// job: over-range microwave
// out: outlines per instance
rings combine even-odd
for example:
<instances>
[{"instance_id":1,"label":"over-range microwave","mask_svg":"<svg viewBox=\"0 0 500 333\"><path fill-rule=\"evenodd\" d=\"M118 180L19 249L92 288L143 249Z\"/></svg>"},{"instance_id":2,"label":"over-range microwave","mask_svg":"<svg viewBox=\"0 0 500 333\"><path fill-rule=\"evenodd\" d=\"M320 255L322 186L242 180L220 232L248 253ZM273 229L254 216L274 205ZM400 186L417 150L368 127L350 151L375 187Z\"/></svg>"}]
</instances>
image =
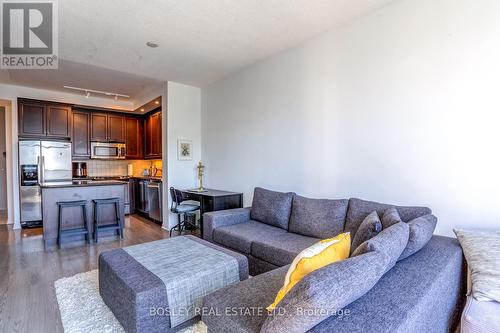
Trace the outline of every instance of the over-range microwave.
<instances>
[{"instance_id":1,"label":"over-range microwave","mask_svg":"<svg viewBox=\"0 0 500 333\"><path fill-rule=\"evenodd\" d=\"M91 142L91 159L126 159L126 144L122 143L113 143L95 142Z\"/></svg>"}]
</instances>

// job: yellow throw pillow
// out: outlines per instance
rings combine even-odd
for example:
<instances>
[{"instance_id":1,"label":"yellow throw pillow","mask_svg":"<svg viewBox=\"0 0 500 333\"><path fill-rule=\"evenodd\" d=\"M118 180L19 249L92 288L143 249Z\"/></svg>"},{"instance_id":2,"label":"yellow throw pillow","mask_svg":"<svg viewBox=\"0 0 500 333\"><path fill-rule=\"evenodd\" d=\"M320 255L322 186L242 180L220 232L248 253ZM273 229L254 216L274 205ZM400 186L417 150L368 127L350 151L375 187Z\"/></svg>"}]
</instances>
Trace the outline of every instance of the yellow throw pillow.
<instances>
[{"instance_id":1,"label":"yellow throw pillow","mask_svg":"<svg viewBox=\"0 0 500 333\"><path fill-rule=\"evenodd\" d=\"M278 293L273 304L272 304L266 309L270 312L274 310L279 302L283 299L287 292L293 288L300 280L308 274L316 270L333 263L339 261L349 258L351 241L349 232L340 234L333 238L322 240L299 253L292 263L286 275L284 285Z\"/></svg>"}]
</instances>

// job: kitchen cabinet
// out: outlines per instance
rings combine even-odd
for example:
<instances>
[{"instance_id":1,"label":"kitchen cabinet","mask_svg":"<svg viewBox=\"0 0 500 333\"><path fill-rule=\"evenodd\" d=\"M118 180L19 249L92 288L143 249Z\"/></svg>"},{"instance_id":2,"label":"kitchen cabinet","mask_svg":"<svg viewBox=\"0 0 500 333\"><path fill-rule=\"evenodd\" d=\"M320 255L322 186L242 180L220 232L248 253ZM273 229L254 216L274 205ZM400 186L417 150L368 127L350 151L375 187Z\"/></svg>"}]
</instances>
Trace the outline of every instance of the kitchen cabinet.
<instances>
[{"instance_id":1,"label":"kitchen cabinet","mask_svg":"<svg viewBox=\"0 0 500 333\"><path fill-rule=\"evenodd\" d=\"M67 139L71 138L72 116L72 111L71 106L57 103L52 103L34 100L18 99L18 133L20 137L41 138L46 138L44 137Z\"/></svg>"},{"instance_id":2,"label":"kitchen cabinet","mask_svg":"<svg viewBox=\"0 0 500 333\"><path fill-rule=\"evenodd\" d=\"M124 201L125 215L134 214L135 210L135 192L134 185L135 187L134 178L133 180L132 178L128 180L128 184L124 189Z\"/></svg>"},{"instance_id":3,"label":"kitchen cabinet","mask_svg":"<svg viewBox=\"0 0 500 333\"><path fill-rule=\"evenodd\" d=\"M148 180L138 179L139 180L135 180L135 186L134 184L135 194L135 208L138 212L149 215L149 204L147 192L147 186L149 182Z\"/></svg>"},{"instance_id":4,"label":"kitchen cabinet","mask_svg":"<svg viewBox=\"0 0 500 333\"><path fill-rule=\"evenodd\" d=\"M72 118L73 122L72 135L72 153L73 159L79 160L77 159L83 160L90 159L90 113L84 111L74 110Z\"/></svg>"},{"instance_id":5,"label":"kitchen cabinet","mask_svg":"<svg viewBox=\"0 0 500 333\"><path fill-rule=\"evenodd\" d=\"M145 125L145 159L158 159L162 158L162 113L163 112L159 111L146 116Z\"/></svg>"},{"instance_id":6,"label":"kitchen cabinet","mask_svg":"<svg viewBox=\"0 0 500 333\"><path fill-rule=\"evenodd\" d=\"M115 115L109 114L107 117L107 125L108 141L111 142L125 142L124 127L124 117L120 115Z\"/></svg>"},{"instance_id":7,"label":"kitchen cabinet","mask_svg":"<svg viewBox=\"0 0 500 333\"><path fill-rule=\"evenodd\" d=\"M91 141L107 142L107 116L104 114L92 114L91 117Z\"/></svg>"},{"instance_id":8,"label":"kitchen cabinet","mask_svg":"<svg viewBox=\"0 0 500 333\"><path fill-rule=\"evenodd\" d=\"M143 123L142 119L138 118L127 117L124 121L125 121L125 132L126 154L126 159L143 159Z\"/></svg>"},{"instance_id":9,"label":"kitchen cabinet","mask_svg":"<svg viewBox=\"0 0 500 333\"><path fill-rule=\"evenodd\" d=\"M156 99L150 102L150 113L142 114L143 108L139 109L141 114L114 112L110 109L97 109L80 105L71 105L63 103L22 98L18 98L18 134L20 138L54 139L71 140L72 144L72 157L76 160L85 160L91 158L91 142L126 143L126 159L162 159L162 121L161 100Z\"/></svg>"},{"instance_id":10,"label":"kitchen cabinet","mask_svg":"<svg viewBox=\"0 0 500 333\"><path fill-rule=\"evenodd\" d=\"M152 138L151 123L151 119L150 117L146 117L144 121L145 134L144 135L145 138L144 143L144 157L147 158L152 156Z\"/></svg>"},{"instance_id":11,"label":"kitchen cabinet","mask_svg":"<svg viewBox=\"0 0 500 333\"><path fill-rule=\"evenodd\" d=\"M129 197L129 214L134 214L135 212L136 207L135 192L135 180L131 178L132 179L129 179L128 189Z\"/></svg>"},{"instance_id":12,"label":"kitchen cabinet","mask_svg":"<svg viewBox=\"0 0 500 333\"><path fill-rule=\"evenodd\" d=\"M102 142L125 142L124 127L124 117L118 114L92 113L91 116L91 141Z\"/></svg>"},{"instance_id":13,"label":"kitchen cabinet","mask_svg":"<svg viewBox=\"0 0 500 333\"><path fill-rule=\"evenodd\" d=\"M60 138L62 137L67 138L71 137L72 119L72 112L71 107L65 106L48 105L46 108L46 131L47 137Z\"/></svg>"},{"instance_id":14,"label":"kitchen cabinet","mask_svg":"<svg viewBox=\"0 0 500 333\"><path fill-rule=\"evenodd\" d=\"M24 102L18 101L19 135L22 136L45 136L45 105L32 102Z\"/></svg>"}]
</instances>

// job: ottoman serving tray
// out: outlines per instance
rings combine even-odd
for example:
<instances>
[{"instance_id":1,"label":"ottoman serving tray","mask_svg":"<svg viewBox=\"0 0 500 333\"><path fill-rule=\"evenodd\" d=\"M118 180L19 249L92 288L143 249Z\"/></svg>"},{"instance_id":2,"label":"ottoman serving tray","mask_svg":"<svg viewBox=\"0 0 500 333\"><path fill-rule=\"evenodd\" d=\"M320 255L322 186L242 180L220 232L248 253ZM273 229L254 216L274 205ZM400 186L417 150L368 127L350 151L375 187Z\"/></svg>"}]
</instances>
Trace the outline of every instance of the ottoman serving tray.
<instances>
[{"instance_id":1,"label":"ottoman serving tray","mask_svg":"<svg viewBox=\"0 0 500 333\"><path fill-rule=\"evenodd\" d=\"M99 255L99 291L104 301L127 332L175 332L193 324L198 321L202 298L212 292L248 278L248 262L245 256L192 236L181 236L104 252Z\"/></svg>"}]
</instances>

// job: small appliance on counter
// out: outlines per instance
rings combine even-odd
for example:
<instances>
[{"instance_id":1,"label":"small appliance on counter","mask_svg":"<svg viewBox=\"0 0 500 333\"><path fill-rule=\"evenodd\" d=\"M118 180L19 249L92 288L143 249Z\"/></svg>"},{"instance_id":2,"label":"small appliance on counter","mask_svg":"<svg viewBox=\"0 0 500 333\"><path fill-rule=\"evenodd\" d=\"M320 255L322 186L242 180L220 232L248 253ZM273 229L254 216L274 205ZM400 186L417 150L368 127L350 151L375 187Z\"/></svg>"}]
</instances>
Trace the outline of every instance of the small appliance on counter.
<instances>
[{"instance_id":1,"label":"small appliance on counter","mask_svg":"<svg viewBox=\"0 0 500 333\"><path fill-rule=\"evenodd\" d=\"M87 173L87 166L86 162L74 162L72 163L73 173L73 178L87 178L88 174Z\"/></svg>"}]
</instances>

